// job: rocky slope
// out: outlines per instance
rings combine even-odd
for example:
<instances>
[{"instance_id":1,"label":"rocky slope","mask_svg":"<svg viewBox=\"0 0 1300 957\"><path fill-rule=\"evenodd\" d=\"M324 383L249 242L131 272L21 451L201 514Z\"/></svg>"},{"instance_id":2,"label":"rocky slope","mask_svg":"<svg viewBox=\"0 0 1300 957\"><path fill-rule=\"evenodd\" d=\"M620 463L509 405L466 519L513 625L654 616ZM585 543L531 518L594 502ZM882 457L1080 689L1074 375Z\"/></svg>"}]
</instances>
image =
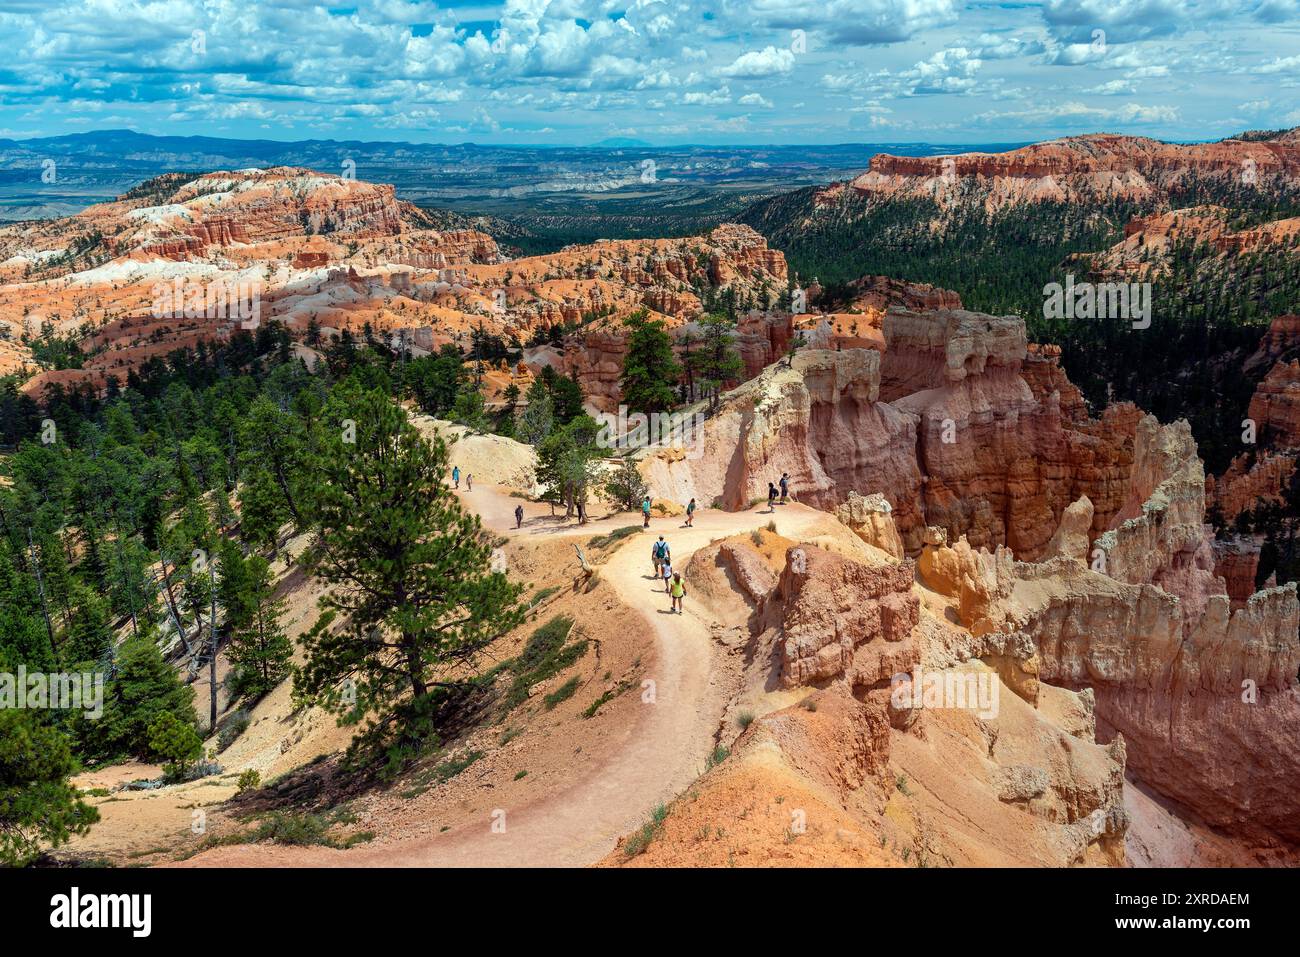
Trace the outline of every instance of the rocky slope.
<instances>
[{"instance_id":1,"label":"rocky slope","mask_svg":"<svg viewBox=\"0 0 1300 957\"><path fill-rule=\"evenodd\" d=\"M721 554L746 592L759 595L750 630L770 635L773 678L783 687L841 685L867 699L919 663L981 660L1007 689L1037 709L1059 693L1085 694L1089 726L1083 737L1107 744L1120 767L1194 819L1255 848L1288 847L1300 842L1294 798L1300 765L1293 743L1300 724L1300 612L1294 584L1255 592L1249 553L1239 559L1206 525L1207 480L1186 422L1163 426L1129 406L1113 406L1097 422L1062 416L1059 390L1040 394L1051 375L1036 374L1037 394L1020 374L1028 352L1019 320L945 310L923 313L895 309L885 316L886 350L808 351L774 367L729 395L706 427L702 452L693 458L665 449L647 457L643 468L658 494L717 499L741 509L781 472L789 472L800 500L837 511L878 558L873 563L804 545L788 550L780 573L756 577L731 551ZM898 543L918 558L917 575L928 591L946 598L959 632L943 631L914 600L912 562L890 553L893 536L881 526L896 523ZM1101 815L1103 834L1122 835L1125 817L1115 784L1106 798L1070 812ZM1011 790L1046 794L1039 772L1023 770L1006 779Z\"/></svg>"},{"instance_id":2,"label":"rocky slope","mask_svg":"<svg viewBox=\"0 0 1300 957\"><path fill-rule=\"evenodd\" d=\"M294 168L211 173L191 179L177 173L150 181L113 203L94 206L69 219L0 228L0 371L36 370L24 337L94 333L86 343L84 369L45 373L28 384L33 392L52 382L102 389L109 374L121 380L147 358L269 321L279 321L300 341L314 325L326 345L345 328L358 335L366 324L419 354L451 342L467 348L472 329L524 340L559 325L575 330L565 345L562 371L577 375L596 405L616 400L623 317L642 308L678 327L702 310L701 295L727 293L740 307L772 305L787 286L784 258L750 228L724 224L705 236L681 239L612 241L565 249L552 255L509 260L490 235L471 228L435 229L436 217L395 198L393 188Z\"/></svg>"},{"instance_id":3,"label":"rocky slope","mask_svg":"<svg viewBox=\"0 0 1300 957\"><path fill-rule=\"evenodd\" d=\"M1285 137L1262 141L1225 140L1206 144L1172 144L1142 137L1096 134L1054 140L1003 153L968 153L951 156L911 157L880 154L872 158L869 170L850 182L849 187L859 193L893 197L924 196L946 201L957 200L966 189L976 189L989 211L1013 203L1051 201L1078 202L1111 199L1151 199L1198 179L1244 179L1257 183L1300 178L1300 146Z\"/></svg>"},{"instance_id":4,"label":"rocky slope","mask_svg":"<svg viewBox=\"0 0 1300 957\"><path fill-rule=\"evenodd\" d=\"M816 536L794 541L770 532L725 539L695 554L685 572L701 601L729 620L747 621L731 644L747 671L730 714L742 730L728 757L671 806L649 833L630 836L604 862L611 865L842 864L877 866L1111 866L1123 863L1128 820L1123 804L1124 746L1095 744L1092 696L1042 684L1034 703L1020 699L979 656L986 643L950 621L946 599L916 580L913 566L846 534L835 524ZM958 703L943 698L944 687L971 695ZM727 834L701 826L710 821L727 821ZM856 512L871 511L870 504L856 502Z\"/></svg>"}]
</instances>

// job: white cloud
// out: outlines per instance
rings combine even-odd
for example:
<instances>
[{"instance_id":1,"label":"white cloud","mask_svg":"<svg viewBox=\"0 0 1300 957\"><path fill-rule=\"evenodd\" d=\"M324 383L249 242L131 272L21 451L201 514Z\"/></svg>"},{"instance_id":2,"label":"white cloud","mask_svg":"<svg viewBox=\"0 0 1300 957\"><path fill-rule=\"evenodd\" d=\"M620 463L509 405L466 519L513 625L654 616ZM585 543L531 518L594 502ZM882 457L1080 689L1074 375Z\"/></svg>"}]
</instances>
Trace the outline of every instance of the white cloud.
<instances>
[{"instance_id":1,"label":"white cloud","mask_svg":"<svg viewBox=\"0 0 1300 957\"><path fill-rule=\"evenodd\" d=\"M767 45L762 51L750 51L739 56L730 64L716 71L722 76L753 79L789 73L793 69L795 57L791 50Z\"/></svg>"}]
</instances>

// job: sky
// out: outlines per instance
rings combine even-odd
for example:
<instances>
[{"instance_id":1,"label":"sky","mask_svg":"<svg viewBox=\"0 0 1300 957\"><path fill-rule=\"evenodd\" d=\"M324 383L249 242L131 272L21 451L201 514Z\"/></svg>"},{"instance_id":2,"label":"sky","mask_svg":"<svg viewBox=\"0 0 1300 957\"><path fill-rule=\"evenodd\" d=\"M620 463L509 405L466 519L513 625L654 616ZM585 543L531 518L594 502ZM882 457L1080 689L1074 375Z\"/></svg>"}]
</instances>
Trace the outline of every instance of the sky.
<instances>
[{"instance_id":1,"label":"sky","mask_svg":"<svg viewBox=\"0 0 1300 957\"><path fill-rule=\"evenodd\" d=\"M298 0L123 1L0 0L0 37L8 37L0 64L0 136L19 138L123 127L159 135L202 135L285 140L321 138L582 146L622 138L658 145L936 142L958 144L1020 142L1086 132L1120 132L1179 140L1207 140L1243 130L1300 126L1300 0L1049 0L1043 3L965 3L954 0L509 0L503 3L408 0L334 0L349 6L328 7Z\"/></svg>"}]
</instances>

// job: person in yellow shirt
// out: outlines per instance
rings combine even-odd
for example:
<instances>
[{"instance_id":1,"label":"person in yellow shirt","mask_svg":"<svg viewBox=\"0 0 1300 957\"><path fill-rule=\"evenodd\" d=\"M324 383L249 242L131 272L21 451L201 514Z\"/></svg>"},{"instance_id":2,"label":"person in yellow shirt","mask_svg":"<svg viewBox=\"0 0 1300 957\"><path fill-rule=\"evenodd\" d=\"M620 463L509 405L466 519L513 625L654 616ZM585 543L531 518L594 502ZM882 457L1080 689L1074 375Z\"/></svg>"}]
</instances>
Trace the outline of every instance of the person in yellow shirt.
<instances>
[{"instance_id":1,"label":"person in yellow shirt","mask_svg":"<svg viewBox=\"0 0 1300 957\"><path fill-rule=\"evenodd\" d=\"M680 572L676 572L673 576L669 590L671 597L671 610L680 614L683 613L682 608L682 601L686 592L685 586Z\"/></svg>"}]
</instances>

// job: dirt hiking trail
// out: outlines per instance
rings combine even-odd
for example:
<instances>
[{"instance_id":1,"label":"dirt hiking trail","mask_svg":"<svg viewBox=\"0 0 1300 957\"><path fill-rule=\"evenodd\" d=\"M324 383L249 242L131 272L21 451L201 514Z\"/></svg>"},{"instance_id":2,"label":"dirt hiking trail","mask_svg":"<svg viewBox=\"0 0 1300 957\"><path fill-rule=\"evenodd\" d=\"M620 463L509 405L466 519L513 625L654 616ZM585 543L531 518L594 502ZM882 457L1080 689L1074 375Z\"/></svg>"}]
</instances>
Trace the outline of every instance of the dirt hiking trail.
<instances>
[{"instance_id":1,"label":"dirt hiking trail","mask_svg":"<svg viewBox=\"0 0 1300 957\"><path fill-rule=\"evenodd\" d=\"M703 772L719 731L726 697L714 666L719 649L711 637L712 617L687 595L682 615L672 613L662 583L651 580L650 544L662 533L671 546L674 568L683 569L695 551L715 540L766 526L774 519L781 534L794 538L826 519L825 513L792 502L773 511L763 508L734 513L708 509L697 510L694 527L685 528L681 517L652 516L649 529L627 538L598 566L600 575L629 607L639 610L641 621L628 625L646 627L654 638L653 689L634 689L649 710L637 723L630 745L572 786L504 811L504 831L486 815L479 830L464 828L434 837L340 851L320 847L298 848L264 844L222 846L197 855L180 866L584 866L605 857L621 837L643 824L657 805L671 801ZM474 490L455 493L469 510L478 514L486 527L505 536L573 537L575 542L641 522L640 514L622 512L580 525L549 515L549 507L511 496L508 488L476 484ZM516 530L514 512L521 503L526 511L523 527Z\"/></svg>"}]
</instances>

